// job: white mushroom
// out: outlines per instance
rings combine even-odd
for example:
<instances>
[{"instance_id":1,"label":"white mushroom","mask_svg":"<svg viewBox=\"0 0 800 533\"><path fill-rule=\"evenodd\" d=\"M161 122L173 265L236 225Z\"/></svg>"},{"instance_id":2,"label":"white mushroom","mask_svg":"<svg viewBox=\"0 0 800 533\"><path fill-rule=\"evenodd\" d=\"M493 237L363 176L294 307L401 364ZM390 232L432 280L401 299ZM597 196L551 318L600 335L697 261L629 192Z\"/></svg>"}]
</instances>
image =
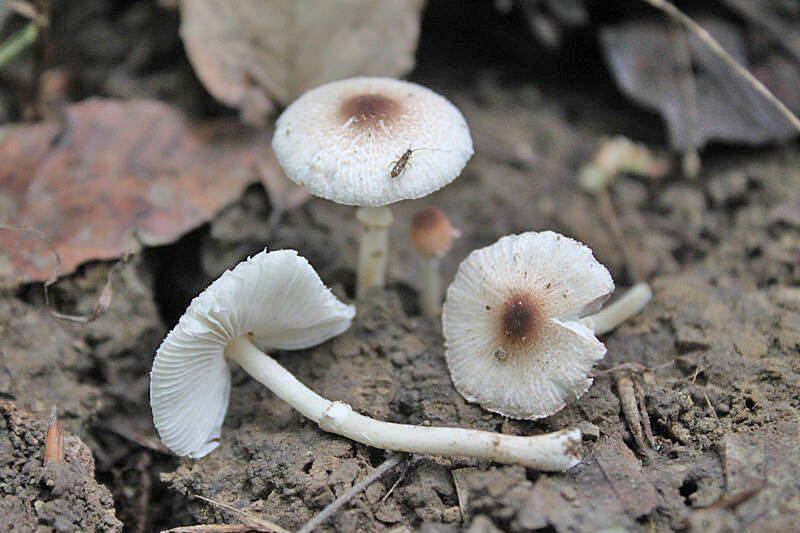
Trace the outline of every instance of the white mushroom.
<instances>
[{"instance_id":1,"label":"white mushroom","mask_svg":"<svg viewBox=\"0 0 800 533\"><path fill-rule=\"evenodd\" d=\"M164 444L177 454L196 458L203 457L217 447L222 425L227 409L230 386L229 361L236 361L250 371L240 359L256 349L251 342L274 349L293 350L314 346L347 330L355 313L354 308L340 302L324 285L307 260L291 249L259 253L226 272L190 303L186 312L158 349L151 373L150 399L155 425ZM263 354L260 361L268 367L278 367L283 374L288 373L269 357Z\"/></svg>"},{"instance_id":2,"label":"white mushroom","mask_svg":"<svg viewBox=\"0 0 800 533\"><path fill-rule=\"evenodd\" d=\"M394 219L387 205L402 200L422 197L445 186L458 176L473 152L471 136L464 117L447 99L420 85L395 79L362 77L329 83L307 92L288 107L278 119L272 143L276 156L289 178L315 195L341 204L361 206L356 215L363 227L357 274L357 295L372 286L384 286L388 247L388 228Z\"/></svg>"},{"instance_id":3,"label":"white mushroom","mask_svg":"<svg viewBox=\"0 0 800 533\"><path fill-rule=\"evenodd\" d=\"M186 312L158 349L151 375L151 404L155 425L164 444L177 454L197 458L205 456L217 447L230 393L230 362L236 362L249 374L325 431L332 432L374 447L415 453L472 456L505 463L518 463L544 470L564 470L578 463L581 433L576 429L529 437L513 436L459 428L439 428L382 422L356 413L345 403L326 400L302 384L288 371L254 345L256 343L278 349L299 349L317 344L348 329L355 309L338 301L323 284L309 263L290 249L257 255L225 273L192 302Z\"/></svg>"},{"instance_id":4,"label":"white mushroom","mask_svg":"<svg viewBox=\"0 0 800 533\"><path fill-rule=\"evenodd\" d=\"M614 290L614 284L607 269L596 260L588 247L572 239L549 231L539 233L533 232L503 237L493 245L472 252L461 264L454 281L448 289L443 311L443 327L448 365L454 385L465 398L491 411L515 418L536 419L551 415L585 393L592 383L589 373L593 365L605 355L606 349L595 335L609 330L641 309L650 297L649 288L633 290L609 311L585 317L598 309Z\"/></svg>"},{"instance_id":5,"label":"white mushroom","mask_svg":"<svg viewBox=\"0 0 800 533\"><path fill-rule=\"evenodd\" d=\"M459 236L460 232L454 228L445 214L439 209L435 207L426 207L416 213L411 222L409 236L412 246L421 257L422 273L422 285L420 293L420 306L424 316L431 318L439 317L441 311L441 280L439 269L442 257L448 252L452 245L453 239Z\"/></svg>"}]
</instances>

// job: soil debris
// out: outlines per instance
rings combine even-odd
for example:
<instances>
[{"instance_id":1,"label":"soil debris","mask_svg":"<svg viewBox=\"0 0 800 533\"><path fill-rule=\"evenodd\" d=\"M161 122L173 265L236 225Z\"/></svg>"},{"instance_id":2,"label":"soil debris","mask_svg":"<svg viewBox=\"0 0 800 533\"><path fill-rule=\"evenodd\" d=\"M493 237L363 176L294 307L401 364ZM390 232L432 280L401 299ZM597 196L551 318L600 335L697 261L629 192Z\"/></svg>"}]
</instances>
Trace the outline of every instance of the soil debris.
<instances>
[{"instance_id":1,"label":"soil debris","mask_svg":"<svg viewBox=\"0 0 800 533\"><path fill-rule=\"evenodd\" d=\"M33 531L45 526L57 531L122 531L122 524L115 515L114 503L110 492L95 480L95 466L91 451L87 445L76 436L69 434L62 435L64 461L45 461L46 435L50 433L45 423L31 414L17 408L12 402L0 399L0 471L0 486L4 495L0 500L0 525L2 529L18 527Z\"/></svg>"}]
</instances>

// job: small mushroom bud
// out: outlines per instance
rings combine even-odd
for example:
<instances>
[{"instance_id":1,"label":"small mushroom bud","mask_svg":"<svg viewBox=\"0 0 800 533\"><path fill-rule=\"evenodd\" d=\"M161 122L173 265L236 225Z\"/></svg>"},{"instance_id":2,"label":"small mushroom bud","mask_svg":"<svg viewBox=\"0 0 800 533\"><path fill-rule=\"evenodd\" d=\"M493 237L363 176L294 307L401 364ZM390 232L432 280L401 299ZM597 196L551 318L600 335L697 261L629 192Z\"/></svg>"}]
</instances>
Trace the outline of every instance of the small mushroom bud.
<instances>
[{"instance_id":1,"label":"small mushroom bud","mask_svg":"<svg viewBox=\"0 0 800 533\"><path fill-rule=\"evenodd\" d=\"M412 219L409 235L412 246L421 257L423 281L420 297L420 306L425 317L432 318L439 316L441 309L441 278L439 272L439 266L442 258L451 248L453 239L460 236L460 232L452 226L449 220L441 210L435 207L426 207L418 212Z\"/></svg>"}]
</instances>

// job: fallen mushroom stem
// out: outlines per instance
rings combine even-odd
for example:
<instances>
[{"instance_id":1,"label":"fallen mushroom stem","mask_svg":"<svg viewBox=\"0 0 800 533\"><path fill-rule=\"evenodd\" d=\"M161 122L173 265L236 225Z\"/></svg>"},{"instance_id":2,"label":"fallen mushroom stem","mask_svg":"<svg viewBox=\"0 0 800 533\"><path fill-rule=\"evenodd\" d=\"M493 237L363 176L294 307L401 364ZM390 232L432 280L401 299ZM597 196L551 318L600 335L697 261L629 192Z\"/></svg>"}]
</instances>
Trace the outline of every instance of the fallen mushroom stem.
<instances>
[{"instance_id":1,"label":"fallen mushroom stem","mask_svg":"<svg viewBox=\"0 0 800 533\"><path fill-rule=\"evenodd\" d=\"M594 331L595 335L601 335L610 331L626 320L642 310L652 297L652 291L650 287L647 283L642 282L636 284L623 295L611 304L601 310L597 313L583 319Z\"/></svg>"},{"instance_id":2,"label":"fallen mushroom stem","mask_svg":"<svg viewBox=\"0 0 800 533\"><path fill-rule=\"evenodd\" d=\"M356 292L357 297L362 297L367 289L374 286L383 287L385 283L386 268L388 256L389 228L393 221L393 216L390 208L384 206L380 207L360 207L356 213L356 217L361 223L363 227L360 245Z\"/></svg>"},{"instance_id":3,"label":"fallen mushroom stem","mask_svg":"<svg viewBox=\"0 0 800 533\"><path fill-rule=\"evenodd\" d=\"M420 296L420 304L422 312L425 317L432 318L438 317L441 313L441 279L439 269L441 258L436 256L432 257L426 257L422 256L420 260L422 265L423 284Z\"/></svg>"},{"instance_id":4,"label":"fallen mushroom stem","mask_svg":"<svg viewBox=\"0 0 800 533\"><path fill-rule=\"evenodd\" d=\"M565 430L537 436L514 436L470 429L420 426L379 421L357 413L346 403L326 400L304 385L273 359L253 345L247 337L239 337L224 350L226 358L239 364L253 377L302 414L317 423L322 430L344 436L361 443L378 448L422 454L475 457L508 464L519 464L545 471L564 471L579 463L581 433L579 429Z\"/></svg>"}]
</instances>

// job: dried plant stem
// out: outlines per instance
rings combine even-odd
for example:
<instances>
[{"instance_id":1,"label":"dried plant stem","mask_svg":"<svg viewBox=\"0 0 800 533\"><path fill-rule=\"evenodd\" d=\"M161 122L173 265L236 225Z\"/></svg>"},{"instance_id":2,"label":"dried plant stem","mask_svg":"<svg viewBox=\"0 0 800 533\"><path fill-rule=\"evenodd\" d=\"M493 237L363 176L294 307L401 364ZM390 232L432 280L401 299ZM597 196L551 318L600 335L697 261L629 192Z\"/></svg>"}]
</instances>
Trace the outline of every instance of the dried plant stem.
<instances>
[{"instance_id":1,"label":"dried plant stem","mask_svg":"<svg viewBox=\"0 0 800 533\"><path fill-rule=\"evenodd\" d=\"M267 531L277 533L290 533L288 530L268 520L252 515L241 510L218 501L199 495L194 495L194 497L225 509L244 518L247 521L258 526L263 531Z\"/></svg>"},{"instance_id":2,"label":"dried plant stem","mask_svg":"<svg viewBox=\"0 0 800 533\"><path fill-rule=\"evenodd\" d=\"M399 453L392 453L382 464L375 468L363 479L327 506L318 514L304 525L297 533L310 533L338 511L339 509L387 472L396 466L405 456L405 454Z\"/></svg>"},{"instance_id":3,"label":"dried plant stem","mask_svg":"<svg viewBox=\"0 0 800 533\"><path fill-rule=\"evenodd\" d=\"M701 26L671 3L665 0L643 0L648 4L662 11L685 27L695 35L716 55L766 99L800 132L800 119L794 114L767 88L745 68L741 65Z\"/></svg>"},{"instance_id":4,"label":"dried plant stem","mask_svg":"<svg viewBox=\"0 0 800 533\"><path fill-rule=\"evenodd\" d=\"M596 191L596 198L600 213L610 231L612 236L622 253L624 263L628 273L634 282L641 281L642 277L638 270L626 238L607 188Z\"/></svg>"},{"instance_id":5,"label":"dried plant stem","mask_svg":"<svg viewBox=\"0 0 800 533\"><path fill-rule=\"evenodd\" d=\"M15 57L36 41L39 32L39 28L35 22L31 22L13 35L5 42L0 47L0 67Z\"/></svg>"},{"instance_id":6,"label":"dried plant stem","mask_svg":"<svg viewBox=\"0 0 800 533\"><path fill-rule=\"evenodd\" d=\"M684 150L682 168L684 175L691 178L696 178L699 172L700 162L697 146L697 137L698 111L695 79L692 69L692 59L686 32L676 25L671 33L676 52L676 56L680 69L680 93L683 107L685 111L686 120L685 125L686 129L685 133L688 140L687 146Z\"/></svg>"}]
</instances>

